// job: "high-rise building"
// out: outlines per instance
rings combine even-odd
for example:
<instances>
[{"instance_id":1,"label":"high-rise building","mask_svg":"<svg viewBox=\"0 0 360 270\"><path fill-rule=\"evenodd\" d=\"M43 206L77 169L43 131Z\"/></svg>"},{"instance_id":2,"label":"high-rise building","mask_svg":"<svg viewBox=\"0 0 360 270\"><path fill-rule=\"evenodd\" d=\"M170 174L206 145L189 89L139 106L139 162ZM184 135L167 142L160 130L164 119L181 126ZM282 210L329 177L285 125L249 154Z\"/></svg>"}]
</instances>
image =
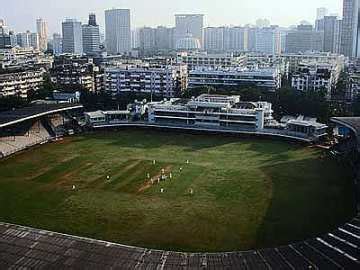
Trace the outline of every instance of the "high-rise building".
<instances>
[{"instance_id":1,"label":"high-rise building","mask_svg":"<svg viewBox=\"0 0 360 270\"><path fill-rule=\"evenodd\" d=\"M174 48L174 28L170 28L162 26L158 26L157 28L145 27L138 29L133 31L133 38L137 38L132 42L137 42L136 47L140 49L142 53L153 53L161 51L168 51Z\"/></svg>"},{"instance_id":2,"label":"high-rise building","mask_svg":"<svg viewBox=\"0 0 360 270\"><path fill-rule=\"evenodd\" d=\"M249 27L251 28L248 28L248 51L253 52L257 51L256 50L256 36L257 28L253 27Z\"/></svg>"},{"instance_id":3,"label":"high-rise building","mask_svg":"<svg viewBox=\"0 0 360 270\"><path fill-rule=\"evenodd\" d=\"M113 9L105 11L105 17L106 39L106 49L109 54L125 54L131 52L131 30L130 13L130 9Z\"/></svg>"},{"instance_id":4,"label":"high-rise building","mask_svg":"<svg viewBox=\"0 0 360 270\"><path fill-rule=\"evenodd\" d=\"M170 50L174 48L175 47L174 42L174 28L170 28L162 26L160 26L156 28L155 37L156 48L159 50Z\"/></svg>"},{"instance_id":5,"label":"high-rise building","mask_svg":"<svg viewBox=\"0 0 360 270\"><path fill-rule=\"evenodd\" d=\"M175 43L179 42L178 41L187 37L190 35L194 38L199 40L201 46L203 46L203 33L204 19L204 15L200 14L178 14L176 15L175 16Z\"/></svg>"},{"instance_id":6,"label":"high-rise building","mask_svg":"<svg viewBox=\"0 0 360 270\"><path fill-rule=\"evenodd\" d=\"M360 8L359 0L343 0L343 15L342 26L341 49L341 53L349 57L356 57L360 56L359 43L359 6Z\"/></svg>"},{"instance_id":7,"label":"high-rise building","mask_svg":"<svg viewBox=\"0 0 360 270\"><path fill-rule=\"evenodd\" d=\"M132 49L136 49L140 47L140 37L139 33L140 29L138 28L131 30L131 47Z\"/></svg>"},{"instance_id":8,"label":"high-rise building","mask_svg":"<svg viewBox=\"0 0 360 270\"><path fill-rule=\"evenodd\" d=\"M82 54L83 54L83 47L82 32L82 28L81 23L74 19L66 19L62 24L62 26L63 46L62 47L63 53Z\"/></svg>"},{"instance_id":9,"label":"high-rise building","mask_svg":"<svg viewBox=\"0 0 360 270\"><path fill-rule=\"evenodd\" d=\"M104 45L105 43L105 33L102 33L101 31L100 36L100 41L101 45Z\"/></svg>"},{"instance_id":10,"label":"high-rise building","mask_svg":"<svg viewBox=\"0 0 360 270\"><path fill-rule=\"evenodd\" d=\"M0 49L4 49L13 47L14 45L15 47L16 42L13 42L13 35L8 29L5 24L5 21L1 19L0 20Z\"/></svg>"},{"instance_id":11,"label":"high-rise building","mask_svg":"<svg viewBox=\"0 0 360 270\"><path fill-rule=\"evenodd\" d=\"M39 37L39 46L40 50L45 51L47 50L48 36L48 29L47 22L40 18L36 21L37 28L37 32Z\"/></svg>"},{"instance_id":12,"label":"high-rise building","mask_svg":"<svg viewBox=\"0 0 360 270\"><path fill-rule=\"evenodd\" d=\"M295 53L311 51L318 51L318 52L323 50L323 32L314 30L312 25L299 25L296 30L289 31L287 34L286 39L285 51L288 53Z\"/></svg>"},{"instance_id":13,"label":"high-rise building","mask_svg":"<svg viewBox=\"0 0 360 270\"><path fill-rule=\"evenodd\" d=\"M204 29L204 49L208 52L221 52L225 50L224 45L224 32L225 28L223 27L208 27Z\"/></svg>"},{"instance_id":14,"label":"high-rise building","mask_svg":"<svg viewBox=\"0 0 360 270\"><path fill-rule=\"evenodd\" d=\"M149 27L144 27L139 30L139 33L140 49L143 53L154 52L156 51L156 45L155 41L156 35L156 29Z\"/></svg>"},{"instance_id":15,"label":"high-rise building","mask_svg":"<svg viewBox=\"0 0 360 270\"><path fill-rule=\"evenodd\" d=\"M53 53L54 55L58 55L62 54L62 38L60 34L56 33L54 34L53 35Z\"/></svg>"},{"instance_id":16,"label":"high-rise building","mask_svg":"<svg viewBox=\"0 0 360 270\"><path fill-rule=\"evenodd\" d=\"M89 20L87 25L82 25L82 34L83 48L83 52L88 55L95 55L99 53L100 51L100 32L99 27L96 22L96 15L94 14L90 14L89 16Z\"/></svg>"},{"instance_id":17,"label":"high-rise building","mask_svg":"<svg viewBox=\"0 0 360 270\"><path fill-rule=\"evenodd\" d=\"M338 19L336 22L335 26L334 37L334 51L335 53L340 54L341 52L341 47L342 29L342 19Z\"/></svg>"},{"instance_id":18,"label":"high-rise building","mask_svg":"<svg viewBox=\"0 0 360 270\"><path fill-rule=\"evenodd\" d=\"M318 31L324 31L325 22L324 18L320 19L319 19L315 21L315 30Z\"/></svg>"},{"instance_id":19,"label":"high-rise building","mask_svg":"<svg viewBox=\"0 0 360 270\"><path fill-rule=\"evenodd\" d=\"M94 13L90 13L92 14L89 14L89 18L88 25L94 26L98 26L97 23L96 19L96 15Z\"/></svg>"},{"instance_id":20,"label":"high-rise building","mask_svg":"<svg viewBox=\"0 0 360 270\"><path fill-rule=\"evenodd\" d=\"M37 33L29 33L29 43L30 47L31 47L38 50L38 49L42 49L40 47L40 41L39 34Z\"/></svg>"},{"instance_id":21,"label":"high-rise building","mask_svg":"<svg viewBox=\"0 0 360 270\"><path fill-rule=\"evenodd\" d=\"M277 26L271 26L273 27L258 28L256 32L256 46L255 51L257 52L276 55L274 54L280 54L281 50L281 39L280 32Z\"/></svg>"},{"instance_id":22,"label":"high-rise building","mask_svg":"<svg viewBox=\"0 0 360 270\"><path fill-rule=\"evenodd\" d=\"M10 35L6 34L4 34L0 32L0 49L4 49L13 47L11 45L11 39Z\"/></svg>"},{"instance_id":23,"label":"high-rise building","mask_svg":"<svg viewBox=\"0 0 360 270\"><path fill-rule=\"evenodd\" d=\"M9 34L9 29L6 25L4 20L2 19L0 19L0 34Z\"/></svg>"},{"instance_id":24,"label":"high-rise building","mask_svg":"<svg viewBox=\"0 0 360 270\"><path fill-rule=\"evenodd\" d=\"M32 47L33 49L38 50L40 49L40 39L38 33L32 33L29 31L25 31L27 32L19 33L16 36L16 44L20 47L24 48L28 48Z\"/></svg>"},{"instance_id":25,"label":"high-rise building","mask_svg":"<svg viewBox=\"0 0 360 270\"><path fill-rule=\"evenodd\" d=\"M248 49L248 29L244 27L228 27L224 28L224 47L225 51L230 52L240 52L247 51Z\"/></svg>"},{"instance_id":26,"label":"high-rise building","mask_svg":"<svg viewBox=\"0 0 360 270\"><path fill-rule=\"evenodd\" d=\"M323 51L326 52L335 52L335 44L336 40L335 36L336 32L337 16L325 16L324 19L324 44Z\"/></svg>"},{"instance_id":27,"label":"high-rise building","mask_svg":"<svg viewBox=\"0 0 360 270\"><path fill-rule=\"evenodd\" d=\"M319 7L321 8L317 8L317 12L316 19L318 20L322 19L326 16L328 15L328 9L324 7Z\"/></svg>"},{"instance_id":28,"label":"high-rise building","mask_svg":"<svg viewBox=\"0 0 360 270\"><path fill-rule=\"evenodd\" d=\"M145 27L138 29L134 30L132 34L133 44L133 48L139 48L142 54L152 54L161 51L168 51L174 48L174 28L170 28L162 26L158 26L157 28Z\"/></svg>"},{"instance_id":29,"label":"high-rise building","mask_svg":"<svg viewBox=\"0 0 360 270\"><path fill-rule=\"evenodd\" d=\"M289 31L289 29L287 28L279 28L280 34L280 49L281 53L284 53L285 52L286 44L286 38L287 34Z\"/></svg>"},{"instance_id":30,"label":"high-rise building","mask_svg":"<svg viewBox=\"0 0 360 270\"><path fill-rule=\"evenodd\" d=\"M315 30L318 31L324 31L324 23L325 25L324 17L328 15L328 10L324 7L319 7L321 8L317 8L317 11L315 23Z\"/></svg>"},{"instance_id":31,"label":"high-rise building","mask_svg":"<svg viewBox=\"0 0 360 270\"><path fill-rule=\"evenodd\" d=\"M17 33L16 38L17 36L17 45L20 47L25 48L29 48L30 46L30 35L29 37L30 32L28 30L27 32L21 33Z\"/></svg>"},{"instance_id":32,"label":"high-rise building","mask_svg":"<svg viewBox=\"0 0 360 270\"><path fill-rule=\"evenodd\" d=\"M244 27L208 27L204 29L204 49L209 52L240 52L247 51L248 47L248 29Z\"/></svg>"}]
</instances>

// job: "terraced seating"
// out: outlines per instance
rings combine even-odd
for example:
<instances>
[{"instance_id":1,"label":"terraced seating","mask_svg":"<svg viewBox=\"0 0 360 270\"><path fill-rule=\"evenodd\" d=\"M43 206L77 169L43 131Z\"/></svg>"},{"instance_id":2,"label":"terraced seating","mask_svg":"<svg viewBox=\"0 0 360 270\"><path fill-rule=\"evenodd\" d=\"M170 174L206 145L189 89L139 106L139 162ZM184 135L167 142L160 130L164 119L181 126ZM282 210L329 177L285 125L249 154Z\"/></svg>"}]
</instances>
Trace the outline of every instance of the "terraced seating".
<instances>
[{"instance_id":1,"label":"terraced seating","mask_svg":"<svg viewBox=\"0 0 360 270\"><path fill-rule=\"evenodd\" d=\"M0 150L3 154L5 156L9 153L11 153L15 152L17 148L16 146L11 144L7 141L0 141Z\"/></svg>"},{"instance_id":2,"label":"terraced seating","mask_svg":"<svg viewBox=\"0 0 360 270\"><path fill-rule=\"evenodd\" d=\"M132 247L106 242L66 235L14 225L0 223L0 269L16 269L20 268L39 269L165 269L360 269L360 250L358 245L360 238L358 228L359 220L357 216L353 221L324 236L282 247L242 252L214 253L185 253L162 251Z\"/></svg>"},{"instance_id":3,"label":"terraced seating","mask_svg":"<svg viewBox=\"0 0 360 270\"><path fill-rule=\"evenodd\" d=\"M51 137L40 121L37 121L31 125L27 132L22 132L18 133L14 136L8 137L3 137L0 141L0 152L2 152L4 156L7 156L14 153L25 149L40 143L48 141Z\"/></svg>"}]
</instances>

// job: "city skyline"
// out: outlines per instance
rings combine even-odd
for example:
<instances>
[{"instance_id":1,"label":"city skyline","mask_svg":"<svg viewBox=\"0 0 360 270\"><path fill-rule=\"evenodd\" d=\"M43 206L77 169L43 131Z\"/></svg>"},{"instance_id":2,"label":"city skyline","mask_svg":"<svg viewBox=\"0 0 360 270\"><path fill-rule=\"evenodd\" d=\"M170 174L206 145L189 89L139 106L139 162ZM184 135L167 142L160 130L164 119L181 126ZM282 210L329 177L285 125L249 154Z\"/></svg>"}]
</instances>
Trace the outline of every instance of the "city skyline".
<instances>
[{"instance_id":1,"label":"city skyline","mask_svg":"<svg viewBox=\"0 0 360 270\"><path fill-rule=\"evenodd\" d=\"M104 32L105 20L104 10L112 8L127 8L131 9L131 14L132 28L147 26L155 26L159 25L170 26L174 26L175 22L174 15L178 13L200 13L205 15L205 26L236 25L254 24L258 18L266 18L270 20L272 24L277 24L285 27L298 24L302 20L307 20L313 23L316 17L316 9L323 6L327 8L330 14L336 13L342 15L342 2L335 0L325 0L317 1L315 5L309 0L305 0L300 3L297 1L289 1L275 0L269 3L257 0L248 3L231 0L225 0L220 3L212 0L214 3L209 6L209 1L201 0L194 3L189 0L184 0L181 4L176 2L169 4L169 1L161 0L152 1L144 4L141 0L130 1L126 0L120 1L107 1L105 5L102 1L93 0L72 2L68 0L57 3L53 3L49 7L44 0L32 1L14 0L7 5L7 9L0 10L0 15L11 28L17 32L23 32L27 30L31 30L36 29L35 20L40 17L47 21L49 25L49 34L61 32L61 22L68 18L75 18L85 23L89 13L96 13L99 23L101 31ZM149 10L156 12L156 17L149 15ZM186 8L187 2L192 3L191 8ZM219 10L225 11L220 14ZM19 10L19 6L24 7ZM273 10L277 10L276 14Z\"/></svg>"}]
</instances>

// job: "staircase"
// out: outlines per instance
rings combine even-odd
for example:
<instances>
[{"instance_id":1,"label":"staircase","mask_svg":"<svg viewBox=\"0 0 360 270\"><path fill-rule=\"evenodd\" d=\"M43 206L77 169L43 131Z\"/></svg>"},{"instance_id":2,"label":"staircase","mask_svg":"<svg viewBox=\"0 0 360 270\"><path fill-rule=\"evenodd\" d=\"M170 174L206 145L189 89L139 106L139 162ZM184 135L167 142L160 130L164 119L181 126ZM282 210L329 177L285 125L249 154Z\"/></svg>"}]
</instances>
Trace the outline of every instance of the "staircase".
<instances>
[{"instance_id":1,"label":"staircase","mask_svg":"<svg viewBox=\"0 0 360 270\"><path fill-rule=\"evenodd\" d=\"M41 119L41 123L46 130L49 134L52 137L56 137L56 134L52 126L48 120L49 119L43 118Z\"/></svg>"}]
</instances>

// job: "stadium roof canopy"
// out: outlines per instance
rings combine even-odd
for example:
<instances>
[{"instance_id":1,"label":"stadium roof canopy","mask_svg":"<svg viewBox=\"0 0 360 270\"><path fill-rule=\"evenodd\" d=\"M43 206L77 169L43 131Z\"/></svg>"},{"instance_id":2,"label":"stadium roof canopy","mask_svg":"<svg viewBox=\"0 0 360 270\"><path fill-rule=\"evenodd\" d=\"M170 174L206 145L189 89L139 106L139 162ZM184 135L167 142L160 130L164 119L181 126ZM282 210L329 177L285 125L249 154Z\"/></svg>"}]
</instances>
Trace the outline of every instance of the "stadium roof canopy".
<instances>
[{"instance_id":1,"label":"stadium roof canopy","mask_svg":"<svg viewBox=\"0 0 360 270\"><path fill-rule=\"evenodd\" d=\"M358 136L360 135L360 117L335 117L331 118L331 121L337 124L339 124L347 127L350 129Z\"/></svg>"},{"instance_id":2,"label":"stadium roof canopy","mask_svg":"<svg viewBox=\"0 0 360 270\"><path fill-rule=\"evenodd\" d=\"M346 127L353 131L356 137L358 146L358 150L360 153L360 117L335 117L331 118L331 121L336 124L339 125Z\"/></svg>"},{"instance_id":3,"label":"stadium roof canopy","mask_svg":"<svg viewBox=\"0 0 360 270\"><path fill-rule=\"evenodd\" d=\"M10 111L0 112L0 128L6 127L26 121L38 118L46 115L50 115L56 113L67 111L78 109L82 109L84 105L78 104L47 104L45 105L38 105L17 109Z\"/></svg>"}]
</instances>

